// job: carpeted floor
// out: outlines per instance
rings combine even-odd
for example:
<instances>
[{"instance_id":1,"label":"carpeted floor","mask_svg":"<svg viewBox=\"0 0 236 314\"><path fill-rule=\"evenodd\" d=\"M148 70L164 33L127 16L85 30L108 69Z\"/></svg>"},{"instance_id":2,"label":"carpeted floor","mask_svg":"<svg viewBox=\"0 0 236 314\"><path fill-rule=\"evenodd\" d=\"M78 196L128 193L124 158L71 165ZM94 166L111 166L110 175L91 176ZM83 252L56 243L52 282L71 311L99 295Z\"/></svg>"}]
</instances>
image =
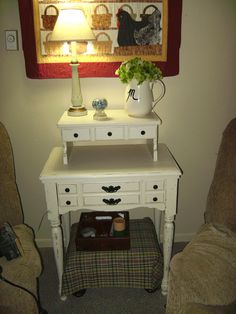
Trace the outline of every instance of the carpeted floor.
<instances>
[{"instance_id":1,"label":"carpeted floor","mask_svg":"<svg viewBox=\"0 0 236 314\"><path fill-rule=\"evenodd\" d=\"M61 301L58 292L58 283L53 253L52 248L42 248L40 251L42 258L44 267L43 272L39 279L39 290L41 305L49 314L59 313L60 314L145 314L164 314L166 298L162 295L160 290L153 293L149 293L142 289L118 288L108 288L88 289L83 297L79 298L72 296L68 297L66 301ZM182 250L186 243L175 243L173 250L174 254L177 252Z\"/></svg>"}]
</instances>

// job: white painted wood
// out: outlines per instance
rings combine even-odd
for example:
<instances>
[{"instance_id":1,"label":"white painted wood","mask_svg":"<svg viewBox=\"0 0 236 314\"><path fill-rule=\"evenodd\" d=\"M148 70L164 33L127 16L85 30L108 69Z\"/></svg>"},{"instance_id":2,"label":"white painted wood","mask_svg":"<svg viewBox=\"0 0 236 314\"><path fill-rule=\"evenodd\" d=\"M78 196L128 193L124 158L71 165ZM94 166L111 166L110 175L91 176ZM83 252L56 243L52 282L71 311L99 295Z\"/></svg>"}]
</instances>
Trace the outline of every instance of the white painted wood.
<instances>
[{"instance_id":1,"label":"white painted wood","mask_svg":"<svg viewBox=\"0 0 236 314\"><path fill-rule=\"evenodd\" d=\"M115 126L108 126L106 127L95 127L95 140L111 140L124 139L124 128L121 126L113 127Z\"/></svg>"},{"instance_id":2,"label":"white painted wood","mask_svg":"<svg viewBox=\"0 0 236 314\"><path fill-rule=\"evenodd\" d=\"M160 243L161 231L160 233L161 227L161 214L162 212L156 208L154 208L154 220L156 232L159 244Z\"/></svg>"},{"instance_id":3,"label":"white painted wood","mask_svg":"<svg viewBox=\"0 0 236 314\"><path fill-rule=\"evenodd\" d=\"M148 139L152 138L156 139L157 134L156 131L157 130L155 126L137 126L139 125L133 127L129 127L129 138L132 139L143 138Z\"/></svg>"},{"instance_id":4,"label":"white painted wood","mask_svg":"<svg viewBox=\"0 0 236 314\"><path fill-rule=\"evenodd\" d=\"M62 129L62 137L66 142L75 141L86 141L91 139L90 134L90 130L85 128L79 127L81 128L72 127L74 128L66 129L68 128Z\"/></svg>"},{"instance_id":5,"label":"white painted wood","mask_svg":"<svg viewBox=\"0 0 236 314\"><path fill-rule=\"evenodd\" d=\"M164 261L163 278L161 286L162 292L163 295L167 295L168 289L168 281L169 267L172 249L173 242L174 226L174 216L168 216L168 214L166 210L165 215L164 229L163 246L163 255Z\"/></svg>"},{"instance_id":6,"label":"white painted wood","mask_svg":"<svg viewBox=\"0 0 236 314\"><path fill-rule=\"evenodd\" d=\"M159 191L155 192L149 192L145 193L145 203L163 203L165 201L164 198L164 191Z\"/></svg>"},{"instance_id":7,"label":"white painted wood","mask_svg":"<svg viewBox=\"0 0 236 314\"><path fill-rule=\"evenodd\" d=\"M59 281L59 290L60 292L63 267L63 241L60 220L60 216L80 209L92 210L119 211L137 208L141 206L155 209L155 225L158 236L160 231L160 215L159 211L165 211L164 240L164 275L162 285L162 293L167 294L167 283L173 236L173 222L176 212L177 188L178 180L181 175L181 171L165 144L158 144L159 159L155 162L151 157L147 145L126 145L79 147L79 151L75 146L72 151L69 164L65 165L62 158L64 153L63 148L57 147L53 149L48 159L40 176L40 180L44 183L48 214L48 218L51 224L54 253L56 262ZM117 187L119 184L122 188L111 193L106 193L101 187L113 185ZM116 204L109 205L103 202L103 198L116 200L120 198L122 200ZM161 203L152 199L155 195L161 198ZM69 220L68 218L66 234L69 228ZM67 188L69 188L69 192L65 192ZM73 202L67 204L68 200Z\"/></svg>"},{"instance_id":8,"label":"white painted wood","mask_svg":"<svg viewBox=\"0 0 236 314\"><path fill-rule=\"evenodd\" d=\"M112 124L115 125L123 125L125 124L129 126L136 125L148 125L152 124L153 125L161 125L161 120L155 113L151 113L141 118L136 118L128 116L125 110L119 109L114 109L110 110L105 110L109 120L99 121L93 119L94 110L88 110L88 115L81 117L74 117L68 116L67 111L65 111L60 119L57 124L57 125L61 130L67 126L75 127L82 126L86 127L95 126L103 126Z\"/></svg>"},{"instance_id":9,"label":"white painted wood","mask_svg":"<svg viewBox=\"0 0 236 314\"><path fill-rule=\"evenodd\" d=\"M64 194L68 195L69 194L73 194L77 193L77 185L75 184L58 184L57 188L58 192L58 194Z\"/></svg>"},{"instance_id":10,"label":"white painted wood","mask_svg":"<svg viewBox=\"0 0 236 314\"><path fill-rule=\"evenodd\" d=\"M163 190L164 186L164 180L158 180L160 181L155 180L157 181L147 181L146 184L146 190L149 191L154 191Z\"/></svg>"},{"instance_id":11,"label":"white painted wood","mask_svg":"<svg viewBox=\"0 0 236 314\"><path fill-rule=\"evenodd\" d=\"M58 195L58 200L59 206L74 206L78 205L77 199L77 195Z\"/></svg>"},{"instance_id":12,"label":"white painted wood","mask_svg":"<svg viewBox=\"0 0 236 314\"><path fill-rule=\"evenodd\" d=\"M81 144L85 141L91 141L91 142L99 140L105 141L122 140L143 140L152 139L152 150L153 160L157 162L157 156L158 128L161 123L160 119L156 114L152 113L142 118L129 117L125 110L117 110L105 110L108 116L108 120L102 121L94 120L93 118L94 110L88 110L88 115L80 117L70 117L66 110L58 122L57 126L61 131L61 135L64 148L63 162L67 166L69 158L69 145L73 142L80 142Z\"/></svg>"},{"instance_id":13,"label":"white painted wood","mask_svg":"<svg viewBox=\"0 0 236 314\"><path fill-rule=\"evenodd\" d=\"M118 205L111 206L113 205L105 205L107 204L111 204L116 203L120 205L121 206L129 204L130 205L136 205L136 206L140 204L140 197L138 193L126 194L118 194L112 193L114 194L108 193L110 194L94 195L84 195L83 198L83 203L84 207L91 206L106 206L107 208L114 209L114 211L117 206Z\"/></svg>"},{"instance_id":14,"label":"white painted wood","mask_svg":"<svg viewBox=\"0 0 236 314\"><path fill-rule=\"evenodd\" d=\"M73 183L71 180L81 178L85 179L84 184L92 176L93 178L100 177L100 183L101 181L101 176L108 179L105 182L113 181L118 179L124 178L129 181L134 177L141 176L141 178L148 178L148 181L154 181L153 178L157 179L155 176L158 174L158 181L166 179L166 176L172 175L179 176L181 172L174 159L169 152L165 144L158 144L159 160L155 163L150 156L150 155L146 145L123 145L87 147L74 147L74 148L71 154L70 163L68 166L63 164L62 157L63 152L61 147L57 147L53 149L48 160L45 165L40 177L41 180L55 180L55 170L58 183L65 183L66 179L69 179L68 183Z\"/></svg>"},{"instance_id":15,"label":"white painted wood","mask_svg":"<svg viewBox=\"0 0 236 314\"><path fill-rule=\"evenodd\" d=\"M104 184L104 182L94 183L89 183L83 184L83 186L82 188L84 193L88 193L103 192L110 189L115 190L118 192L127 191L131 191L129 192L135 191L139 191L140 187L140 185L138 181L136 182L123 182L117 181L119 182L113 181L115 182L110 181L109 184Z\"/></svg>"}]
</instances>

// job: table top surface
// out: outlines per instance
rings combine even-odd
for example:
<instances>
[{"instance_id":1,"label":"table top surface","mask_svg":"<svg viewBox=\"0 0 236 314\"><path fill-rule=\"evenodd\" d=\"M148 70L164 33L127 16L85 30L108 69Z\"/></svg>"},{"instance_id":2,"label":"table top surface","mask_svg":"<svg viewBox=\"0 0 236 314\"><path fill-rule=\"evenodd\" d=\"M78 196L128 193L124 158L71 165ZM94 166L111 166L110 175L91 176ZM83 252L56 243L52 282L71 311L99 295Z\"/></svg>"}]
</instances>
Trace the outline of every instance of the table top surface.
<instances>
[{"instance_id":1,"label":"table top surface","mask_svg":"<svg viewBox=\"0 0 236 314\"><path fill-rule=\"evenodd\" d=\"M114 125L122 125L126 124L133 125L143 125L147 124L160 125L161 121L159 117L154 113L152 112L144 117L140 118L130 117L125 110L121 109L115 109L111 110L105 110L107 115L108 119L102 121L94 120L93 117L95 110L88 110L88 114L84 116L78 117L73 117L68 115L66 110L56 125L60 128L70 127L87 126L99 126L104 127Z\"/></svg>"},{"instance_id":2,"label":"table top surface","mask_svg":"<svg viewBox=\"0 0 236 314\"><path fill-rule=\"evenodd\" d=\"M139 145L117 145L95 146L85 146L74 147L71 154L68 165L63 164L63 147L54 147L41 173L40 178L42 181L47 180L81 178L104 176L110 176L114 177L119 176L145 176L158 174L159 175L173 175L178 177L181 176L181 170L165 144L158 144L158 161L153 161L151 152L146 145L141 144Z\"/></svg>"}]
</instances>

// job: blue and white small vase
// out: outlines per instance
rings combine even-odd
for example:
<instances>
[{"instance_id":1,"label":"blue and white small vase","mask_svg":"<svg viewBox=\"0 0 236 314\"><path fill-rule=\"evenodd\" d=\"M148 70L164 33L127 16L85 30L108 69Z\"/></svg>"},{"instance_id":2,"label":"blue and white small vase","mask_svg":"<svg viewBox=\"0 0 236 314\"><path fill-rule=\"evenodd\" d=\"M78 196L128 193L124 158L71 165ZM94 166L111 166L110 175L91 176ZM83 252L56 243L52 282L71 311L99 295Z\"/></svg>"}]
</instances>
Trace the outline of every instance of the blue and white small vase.
<instances>
[{"instance_id":1,"label":"blue and white small vase","mask_svg":"<svg viewBox=\"0 0 236 314\"><path fill-rule=\"evenodd\" d=\"M107 120L108 118L104 110L108 105L108 103L106 99L95 99L92 101L92 105L95 110L95 112L93 118L96 120Z\"/></svg>"}]
</instances>

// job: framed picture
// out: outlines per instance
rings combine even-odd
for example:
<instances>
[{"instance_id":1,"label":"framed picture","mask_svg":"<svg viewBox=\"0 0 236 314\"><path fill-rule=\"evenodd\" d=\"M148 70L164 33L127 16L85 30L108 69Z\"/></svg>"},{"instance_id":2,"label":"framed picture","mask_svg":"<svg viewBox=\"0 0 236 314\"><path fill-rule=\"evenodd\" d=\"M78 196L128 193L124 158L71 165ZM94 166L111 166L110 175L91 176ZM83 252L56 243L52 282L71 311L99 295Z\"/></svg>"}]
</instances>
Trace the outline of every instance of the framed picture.
<instances>
[{"instance_id":1,"label":"framed picture","mask_svg":"<svg viewBox=\"0 0 236 314\"><path fill-rule=\"evenodd\" d=\"M80 77L115 77L115 71L123 61L138 56L157 63L165 76L176 75L179 71L179 56L181 25L182 0L155 0L133 1L126 2L113 0L106 0L101 2L97 0L72 0L68 1L56 0L19 0L23 45L27 76L31 78L58 78L71 77L70 58L70 48L68 43L50 41L50 37L61 9L68 8L79 8L83 10L89 24L95 35L95 40L88 43L77 43L78 58L80 63Z\"/></svg>"}]
</instances>

